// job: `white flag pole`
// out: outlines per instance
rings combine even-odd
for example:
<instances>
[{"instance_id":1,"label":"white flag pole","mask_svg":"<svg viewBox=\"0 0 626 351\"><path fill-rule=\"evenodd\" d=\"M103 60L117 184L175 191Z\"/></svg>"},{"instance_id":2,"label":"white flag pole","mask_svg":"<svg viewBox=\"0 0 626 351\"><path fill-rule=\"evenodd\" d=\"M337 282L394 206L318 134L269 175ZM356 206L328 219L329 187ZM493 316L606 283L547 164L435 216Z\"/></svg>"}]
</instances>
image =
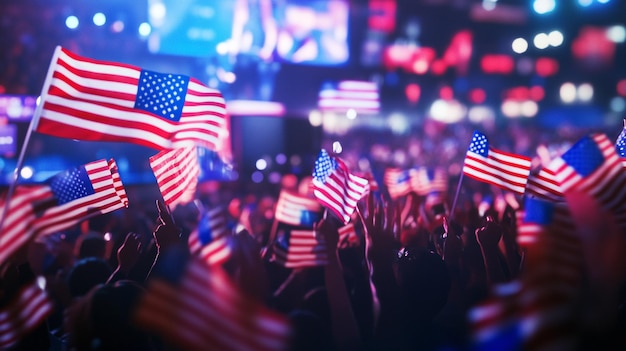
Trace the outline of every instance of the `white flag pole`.
<instances>
[{"instance_id":1,"label":"white flag pole","mask_svg":"<svg viewBox=\"0 0 626 351\"><path fill-rule=\"evenodd\" d=\"M2 239L2 229L5 221L9 206L10 200L15 190L23 164L25 155L33 130L36 129L42 110L43 104L46 99L47 93L51 83L53 74L61 48L59 45L55 49L43 86L36 109L31 120L21 149L5 199L4 207L0 219L0 244Z\"/></svg>"}]
</instances>

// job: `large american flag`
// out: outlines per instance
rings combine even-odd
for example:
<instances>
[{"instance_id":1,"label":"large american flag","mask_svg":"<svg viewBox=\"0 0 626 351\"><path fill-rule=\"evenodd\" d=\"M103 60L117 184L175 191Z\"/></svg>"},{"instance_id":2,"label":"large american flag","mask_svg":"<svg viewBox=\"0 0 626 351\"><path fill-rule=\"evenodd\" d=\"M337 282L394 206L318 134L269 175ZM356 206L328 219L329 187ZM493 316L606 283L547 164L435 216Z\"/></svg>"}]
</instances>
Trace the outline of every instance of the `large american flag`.
<instances>
[{"instance_id":1,"label":"large american flag","mask_svg":"<svg viewBox=\"0 0 626 351\"><path fill-rule=\"evenodd\" d=\"M199 257L205 262L209 264L221 264L228 260L231 256L232 252L228 239L230 231L226 209L222 207L216 207L203 214L196 228L189 235L188 242L190 253Z\"/></svg>"},{"instance_id":2,"label":"large american flag","mask_svg":"<svg viewBox=\"0 0 626 351\"><path fill-rule=\"evenodd\" d=\"M620 157L616 152L614 143L604 134L592 134L582 138L560 157L556 158L550 163L550 167L553 171L563 193L568 192L571 188L591 195L606 209L615 215L622 226L626 225L626 172L624 172Z\"/></svg>"},{"instance_id":3,"label":"large american flag","mask_svg":"<svg viewBox=\"0 0 626 351\"><path fill-rule=\"evenodd\" d=\"M8 349L45 321L48 316L53 312L54 307L52 302L45 292L34 282L32 282L22 288L11 301L0 309L0 349Z\"/></svg>"},{"instance_id":4,"label":"large american flag","mask_svg":"<svg viewBox=\"0 0 626 351\"><path fill-rule=\"evenodd\" d=\"M616 150L621 159L623 167L626 168L626 118L624 121L624 127L618 136L617 140L616 141Z\"/></svg>"},{"instance_id":5,"label":"large american flag","mask_svg":"<svg viewBox=\"0 0 626 351\"><path fill-rule=\"evenodd\" d=\"M344 113L351 108L356 112L366 114L378 113L380 108L380 102L378 85L374 82L362 81L355 81L348 80L337 82L327 82L323 84L319 92L318 103L318 107L320 111L327 111Z\"/></svg>"},{"instance_id":6,"label":"large american flag","mask_svg":"<svg viewBox=\"0 0 626 351\"><path fill-rule=\"evenodd\" d=\"M123 186L118 180L117 188L107 160L103 159L59 173L48 180L45 185L17 187L15 193L11 198L0 238L0 263L32 238L49 234L68 228L82 221L92 217L126 207L128 203L127 199L122 199L119 194Z\"/></svg>"},{"instance_id":7,"label":"large american flag","mask_svg":"<svg viewBox=\"0 0 626 351\"><path fill-rule=\"evenodd\" d=\"M165 203L172 208L179 204L185 204L194 200L200 169L196 146L190 146L188 147L170 150L164 150L149 158L149 162L154 174Z\"/></svg>"},{"instance_id":8,"label":"large american flag","mask_svg":"<svg viewBox=\"0 0 626 351\"><path fill-rule=\"evenodd\" d=\"M273 253L274 259L277 263L281 264L287 268L296 268L320 266L326 265L328 262L326 243L324 239L320 234L313 230L289 230L276 241Z\"/></svg>"},{"instance_id":9,"label":"large american flag","mask_svg":"<svg viewBox=\"0 0 626 351\"><path fill-rule=\"evenodd\" d=\"M169 149L195 144L219 152L224 151L228 146L229 134L225 119L225 102L220 92L205 86L195 79L179 74L157 73L127 64L97 60L83 57L57 46L42 93L42 112L34 117L34 131L59 137L83 140L128 142L143 145L160 150Z\"/></svg>"},{"instance_id":10,"label":"large american flag","mask_svg":"<svg viewBox=\"0 0 626 351\"><path fill-rule=\"evenodd\" d=\"M275 219L280 222L291 225L312 228L315 222L317 222L321 217L321 206L317 200L292 193L286 190L282 190L279 195L276 206L275 215Z\"/></svg>"},{"instance_id":11,"label":"large american flag","mask_svg":"<svg viewBox=\"0 0 626 351\"><path fill-rule=\"evenodd\" d=\"M582 284L584 267L582 244L576 233L571 215L565 205L534 198L526 198L524 209L525 214L518 229L518 242L525 250L524 267L521 276L523 284L523 292L519 298L521 307L520 316L526 329L525 344L528 349L570 349L575 340L576 325L573 321L578 299L579 289Z\"/></svg>"},{"instance_id":12,"label":"large american flag","mask_svg":"<svg viewBox=\"0 0 626 351\"><path fill-rule=\"evenodd\" d=\"M350 173L348 167L342 160L330 156L325 149L322 149L315 163L313 177L314 195L321 204L330 210L342 220L345 224L349 222L352 214L355 210L358 202L369 190L369 183L367 179L358 177Z\"/></svg>"},{"instance_id":13,"label":"large american flag","mask_svg":"<svg viewBox=\"0 0 626 351\"><path fill-rule=\"evenodd\" d=\"M495 185L504 189L512 191L520 194L524 193L531 166L531 159L523 156L505 152L495 149L490 146L486 136L480 132L475 131L465 157L463 169L463 174L480 181Z\"/></svg>"},{"instance_id":14,"label":"large american flag","mask_svg":"<svg viewBox=\"0 0 626 351\"><path fill-rule=\"evenodd\" d=\"M194 351L214 350L227 351L243 350L262 351L287 350L290 331L286 318L269 309L260 302L250 298L238 288L222 268L218 266L210 266L195 257L188 258L181 252L171 250L165 252L148 282L145 293L139 301L134 318L140 327L156 333L173 345L185 350Z\"/></svg>"}]
</instances>

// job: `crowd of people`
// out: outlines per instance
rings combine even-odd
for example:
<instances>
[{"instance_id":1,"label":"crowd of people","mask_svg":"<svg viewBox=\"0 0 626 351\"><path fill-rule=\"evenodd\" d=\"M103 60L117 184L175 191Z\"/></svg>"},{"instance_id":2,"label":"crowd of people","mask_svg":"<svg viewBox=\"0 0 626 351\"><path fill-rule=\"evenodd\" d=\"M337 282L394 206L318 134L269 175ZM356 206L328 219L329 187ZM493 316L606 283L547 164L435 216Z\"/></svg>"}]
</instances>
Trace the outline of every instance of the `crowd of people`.
<instances>
[{"instance_id":1,"label":"crowd of people","mask_svg":"<svg viewBox=\"0 0 626 351\"><path fill-rule=\"evenodd\" d=\"M227 214L229 255L225 261L218 263L247 301L242 305L258 304L284 318L286 332L278 346L252 349L314 350L473 350L554 349L559 350L622 349L624 345L623 285L625 264L622 253L624 246L623 229L587 194L576 192L566 195L566 202L576 226L563 236L557 227L549 226L534 245L520 243L517 237L525 200L492 187L485 193L484 188L458 202L452 211L453 190L433 202L414 193L390 200L382 183L361 200L351 219L359 240L347 247L338 245L338 231L345 223L330 214L301 227L275 222L278 193L242 194L218 185L209 193L199 192L196 201L170 209L157 199L156 206L132 205L133 193L129 190L130 207L88 220L72 228L35 240L2 265L2 306L9 306L22 286L35 280L44 288L53 306L43 322L8 347L13 350L193 350L228 349L208 336L200 346L183 333L162 331L138 317L143 299L153 293L154 281L172 269L180 280L184 272L171 268L190 256L189 238L209 211L223 207ZM278 233L312 227L324 240L327 260L320 264L289 269L271 253ZM286 177L279 190L314 199L309 178ZM191 299L184 294L211 294L210 285L204 290L190 292L180 287L172 301L181 314L191 313L177 303ZM196 306L201 334L212 335L220 327L204 320L202 307ZM572 246L578 248L577 258L564 264L558 257L568 254ZM563 279L561 269L571 269L576 273ZM256 310L248 308L249 318L254 320ZM223 319L235 318L224 312Z\"/></svg>"}]
</instances>

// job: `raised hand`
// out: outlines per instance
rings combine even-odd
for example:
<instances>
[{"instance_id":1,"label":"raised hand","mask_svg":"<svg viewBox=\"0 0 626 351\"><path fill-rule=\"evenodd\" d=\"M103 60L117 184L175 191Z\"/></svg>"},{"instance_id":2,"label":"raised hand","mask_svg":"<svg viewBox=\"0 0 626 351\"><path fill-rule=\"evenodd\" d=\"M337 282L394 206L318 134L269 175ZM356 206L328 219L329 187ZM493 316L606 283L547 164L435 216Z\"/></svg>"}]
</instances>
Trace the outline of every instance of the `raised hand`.
<instances>
[{"instance_id":1,"label":"raised hand","mask_svg":"<svg viewBox=\"0 0 626 351\"><path fill-rule=\"evenodd\" d=\"M128 233L125 238L124 242L117 251L118 269L126 273L133 267L138 260L141 252L141 241L139 235L135 233Z\"/></svg>"},{"instance_id":2,"label":"raised hand","mask_svg":"<svg viewBox=\"0 0 626 351\"><path fill-rule=\"evenodd\" d=\"M160 200L156 201L159 216L158 217L158 223L153 233L154 238L157 246L160 250L166 249L175 245L180 242L181 231L175 224L171 213L168 207Z\"/></svg>"},{"instance_id":3,"label":"raised hand","mask_svg":"<svg viewBox=\"0 0 626 351\"><path fill-rule=\"evenodd\" d=\"M494 220L492 216L486 216L486 224L482 228L478 228L475 233L478 243L483 247L493 248L497 248L499 242L502 236L502 231L500 227Z\"/></svg>"}]
</instances>

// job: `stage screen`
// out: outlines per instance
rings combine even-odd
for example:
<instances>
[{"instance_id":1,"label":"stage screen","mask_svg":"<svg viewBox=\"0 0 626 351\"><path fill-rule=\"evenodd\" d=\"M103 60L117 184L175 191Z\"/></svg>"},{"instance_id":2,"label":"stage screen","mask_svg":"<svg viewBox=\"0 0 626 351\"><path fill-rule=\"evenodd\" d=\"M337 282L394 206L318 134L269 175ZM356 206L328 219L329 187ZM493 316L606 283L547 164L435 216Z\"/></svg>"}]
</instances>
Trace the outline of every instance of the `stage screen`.
<instances>
[{"instance_id":1,"label":"stage screen","mask_svg":"<svg viewBox=\"0 0 626 351\"><path fill-rule=\"evenodd\" d=\"M338 65L346 63L349 58L348 38L349 26L349 4L346 0L155 0L149 0L149 19L153 30L149 39L149 48L152 53L210 58L216 57L236 59L242 55L266 61L270 61L317 65Z\"/></svg>"}]
</instances>

